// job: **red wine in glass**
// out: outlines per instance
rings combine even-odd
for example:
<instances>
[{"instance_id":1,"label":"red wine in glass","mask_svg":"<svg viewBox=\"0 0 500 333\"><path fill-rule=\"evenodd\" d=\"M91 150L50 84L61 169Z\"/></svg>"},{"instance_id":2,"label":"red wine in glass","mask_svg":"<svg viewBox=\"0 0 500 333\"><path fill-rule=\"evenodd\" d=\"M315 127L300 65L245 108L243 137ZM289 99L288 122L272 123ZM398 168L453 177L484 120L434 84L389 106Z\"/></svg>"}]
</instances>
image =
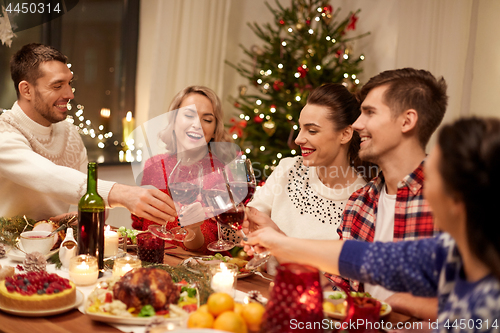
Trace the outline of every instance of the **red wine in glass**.
<instances>
[{"instance_id":1,"label":"red wine in glass","mask_svg":"<svg viewBox=\"0 0 500 333\"><path fill-rule=\"evenodd\" d=\"M240 209L235 209L233 208L229 210L222 213L218 215L218 219L220 223L230 227L235 230L240 230L241 228L241 224L244 218L244 210Z\"/></svg>"},{"instance_id":2,"label":"red wine in glass","mask_svg":"<svg viewBox=\"0 0 500 333\"><path fill-rule=\"evenodd\" d=\"M183 183L176 183L168 187L172 195L172 198L175 198L175 202L176 201L183 205L188 205L196 201L197 196L199 192L199 186L187 182Z\"/></svg>"},{"instance_id":3,"label":"red wine in glass","mask_svg":"<svg viewBox=\"0 0 500 333\"><path fill-rule=\"evenodd\" d=\"M217 221L218 233L218 240L211 243L207 245L207 249L211 251L217 252L226 251L232 249L235 245L235 243L228 241L224 240L222 236L220 215L228 206L230 202L229 196L225 185L223 186L219 186L219 189L210 189L202 191L202 196L205 203L207 207L211 207L214 215Z\"/></svg>"},{"instance_id":4,"label":"red wine in glass","mask_svg":"<svg viewBox=\"0 0 500 333\"><path fill-rule=\"evenodd\" d=\"M240 202L241 202L246 206L253 196L254 195L256 186L253 183L249 182L231 182L230 186L232 193L233 191L235 201Z\"/></svg>"}]
</instances>

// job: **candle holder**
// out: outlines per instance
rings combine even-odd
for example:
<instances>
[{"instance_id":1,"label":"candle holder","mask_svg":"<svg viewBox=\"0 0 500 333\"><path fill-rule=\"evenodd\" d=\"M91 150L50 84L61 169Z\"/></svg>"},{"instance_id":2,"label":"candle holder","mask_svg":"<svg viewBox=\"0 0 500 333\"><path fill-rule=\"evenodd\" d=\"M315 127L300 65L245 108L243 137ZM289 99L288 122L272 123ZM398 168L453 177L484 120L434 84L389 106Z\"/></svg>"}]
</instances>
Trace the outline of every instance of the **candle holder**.
<instances>
[{"instance_id":1,"label":"candle holder","mask_svg":"<svg viewBox=\"0 0 500 333\"><path fill-rule=\"evenodd\" d=\"M210 267L211 279L211 288L216 292L223 292L228 294L234 298L235 296L236 285L238 270L238 266L234 264L224 263L220 263L220 265L214 265Z\"/></svg>"},{"instance_id":2,"label":"candle holder","mask_svg":"<svg viewBox=\"0 0 500 333\"><path fill-rule=\"evenodd\" d=\"M70 278L75 284L80 286L91 285L96 283L98 278L98 269L97 258L93 256L87 255L81 255L70 258L69 273Z\"/></svg>"},{"instance_id":3,"label":"candle holder","mask_svg":"<svg viewBox=\"0 0 500 333\"><path fill-rule=\"evenodd\" d=\"M273 283L271 283L272 287L263 325L263 332L276 333L295 332L292 328L291 321L293 318L297 322L315 322L320 323L323 319L323 308L322 310L323 296L322 289L319 280L319 271L315 268L309 266L290 263L280 265L277 269L277 274ZM308 332L323 332L321 326L320 328L308 330Z\"/></svg>"},{"instance_id":4,"label":"candle holder","mask_svg":"<svg viewBox=\"0 0 500 333\"><path fill-rule=\"evenodd\" d=\"M165 241L149 232L144 232L137 235L137 254L139 259L146 262L153 263L157 263L162 264L164 260L164 255Z\"/></svg>"},{"instance_id":5,"label":"candle holder","mask_svg":"<svg viewBox=\"0 0 500 333\"><path fill-rule=\"evenodd\" d=\"M114 261L113 270L113 277L120 277L122 276L129 271L135 268L140 268L142 265L141 260L134 258L130 256L124 256L126 257L119 258Z\"/></svg>"}]
</instances>

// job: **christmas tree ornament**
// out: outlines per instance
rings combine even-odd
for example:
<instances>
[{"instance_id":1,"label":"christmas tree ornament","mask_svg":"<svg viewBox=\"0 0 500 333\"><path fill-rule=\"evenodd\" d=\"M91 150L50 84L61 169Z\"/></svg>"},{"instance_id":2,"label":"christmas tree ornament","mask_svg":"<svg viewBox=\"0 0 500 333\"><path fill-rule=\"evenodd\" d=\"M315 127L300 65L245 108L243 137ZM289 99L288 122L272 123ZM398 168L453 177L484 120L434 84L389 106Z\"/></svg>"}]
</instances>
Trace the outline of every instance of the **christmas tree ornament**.
<instances>
[{"instance_id":1,"label":"christmas tree ornament","mask_svg":"<svg viewBox=\"0 0 500 333\"><path fill-rule=\"evenodd\" d=\"M283 88L284 84L283 82L279 80L275 80L273 84L273 89L277 92L281 90Z\"/></svg>"},{"instance_id":2,"label":"christmas tree ornament","mask_svg":"<svg viewBox=\"0 0 500 333\"><path fill-rule=\"evenodd\" d=\"M286 114L286 117L288 121L292 121L293 120L293 116L290 114Z\"/></svg>"},{"instance_id":3,"label":"christmas tree ornament","mask_svg":"<svg viewBox=\"0 0 500 333\"><path fill-rule=\"evenodd\" d=\"M283 26L284 24L285 26L285 21L282 19L280 19L279 22L279 24Z\"/></svg>"},{"instance_id":4,"label":"christmas tree ornament","mask_svg":"<svg viewBox=\"0 0 500 333\"><path fill-rule=\"evenodd\" d=\"M234 103L234 107L239 108L242 106L236 101Z\"/></svg>"},{"instance_id":5,"label":"christmas tree ornament","mask_svg":"<svg viewBox=\"0 0 500 333\"><path fill-rule=\"evenodd\" d=\"M304 66L299 66L298 68L297 66L297 71L300 75L300 78L302 78L306 77L308 71L308 67L304 68Z\"/></svg>"},{"instance_id":6,"label":"christmas tree ornament","mask_svg":"<svg viewBox=\"0 0 500 333\"><path fill-rule=\"evenodd\" d=\"M345 30L347 31L350 30L354 30L356 29L356 25L358 18L356 15L356 13L353 13L350 18L350 21Z\"/></svg>"},{"instance_id":7,"label":"christmas tree ornament","mask_svg":"<svg viewBox=\"0 0 500 333\"><path fill-rule=\"evenodd\" d=\"M234 118L231 118L230 122L232 125L229 130L230 135L231 134L235 134L239 137L242 137L243 135L243 131L246 127L247 125L247 121L242 119L240 120L237 119L233 117Z\"/></svg>"},{"instance_id":8,"label":"christmas tree ornament","mask_svg":"<svg viewBox=\"0 0 500 333\"><path fill-rule=\"evenodd\" d=\"M248 89L246 85L240 85L239 87L238 85L239 95L241 96L245 96L246 93Z\"/></svg>"},{"instance_id":9,"label":"christmas tree ornament","mask_svg":"<svg viewBox=\"0 0 500 333\"><path fill-rule=\"evenodd\" d=\"M23 263L24 269L27 271L39 272L40 271L45 271L46 269L47 262L45 257L42 253L38 252L27 253Z\"/></svg>"},{"instance_id":10,"label":"christmas tree ornament","mask_svg":"<svg viewBox=\"0 0 500 333\"><path fill-rule=\"evenodd\" d=\"M263 122L263 118L261 118L261 117L257 115L257 116L254 117L254 122L258 124L262 123Z\"/></svg>"},{"instance_id":11,"label":"christmas tree ornament","mask_svg":"<svg viewBox=\"0 0 500 333\"><path fill-rule=\"evenodd\" d=\"M296 26L297 30L300 30L298 31L302 30L303 26L304 27L302 23L297 23Z\"/></svg>"},{"instance_id":12,"label":"christmas tree ornament","mask_svg":"<svg viewBox=\"0 0 500 333\"><path fill-rule=\"evenodd\" d=\"M271 119L262 124L262 126L264 130L268 136L272 136L275 133L276 129L276 123Z\"/></svg>"}]
</instances>

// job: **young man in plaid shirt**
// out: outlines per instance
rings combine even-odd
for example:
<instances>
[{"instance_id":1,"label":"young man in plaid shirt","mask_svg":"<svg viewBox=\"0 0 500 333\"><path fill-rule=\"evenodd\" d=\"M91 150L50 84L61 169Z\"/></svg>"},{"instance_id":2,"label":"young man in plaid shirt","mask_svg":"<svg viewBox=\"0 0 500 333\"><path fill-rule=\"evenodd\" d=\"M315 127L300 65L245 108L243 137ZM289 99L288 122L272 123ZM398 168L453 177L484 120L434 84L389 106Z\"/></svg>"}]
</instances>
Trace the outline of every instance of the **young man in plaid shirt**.
<instances>
[{"instance_id":1,"label":"young man in plaid shirt","mask_svg":"<svg viewBox=\"0 0 500 333\"><path fill-rule=\"evenodd\" d=\"M382 172L361 189L351 195L343 214L343 221L338 230L340 237L345 240L352 239L371 242L376 241L386 242L417 239L431 237L436 233L430 208L423 196L423 166L426 155L425 149L430 137L442 120L447 106L446 84L443 78L437 79L428 71L407 68L383 72L372 78L363 87L358 95L361 102L361 115L353 125L354 129L359 132L361 138L360 159L378 164ZM365 285L364 289L376 298L385 299L397 307L401 303L411 306L424 300L409 299L407 295L394 294L378 286ZM360 289L358 281L350 281L352 290ZM342 283L342 278L335 276L330 276L335 283ZM409 313L416 315L412 310L408 309ZM424 313L419 317L427 317Z\"/></svg>"}]
</instances>

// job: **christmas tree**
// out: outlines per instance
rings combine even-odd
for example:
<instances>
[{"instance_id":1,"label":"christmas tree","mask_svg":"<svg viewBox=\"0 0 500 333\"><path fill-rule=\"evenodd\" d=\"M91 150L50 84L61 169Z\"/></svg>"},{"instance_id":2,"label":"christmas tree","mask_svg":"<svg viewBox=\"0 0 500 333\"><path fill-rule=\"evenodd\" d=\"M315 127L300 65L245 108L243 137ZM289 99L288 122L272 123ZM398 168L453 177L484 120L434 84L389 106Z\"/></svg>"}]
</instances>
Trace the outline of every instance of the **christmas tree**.
<instances>
[{"instance_id":1,"label":"christmas tree","mask_svg":"<svg viewBox=\"0 0 500 333\"><path fill-rule=\"evenodd\" d=\"M234 106L241 111L240 117L231 119L230 133L248 157L252 160L257 177L262 180L266 178L283 157L292 156L300 152L294 141L298 131L298 120L300 112L306 102L309 92L322 84L330 82L343 84L353 91L359 83L357 76L362 70L361 65L364 55L354 56L352 52L352 41L370 33L352 36L350 31L355 30L359 11L349 13L344 19L337 21L340 10L332 7L327 0L291 0L290 8L285 8L276 0L277 9L272 8L266 1L266 5L274 15L274 25L267 23L261 27L256 23L248 24L251 29L263 42L262 46L253 45L249 49L240 44L244 52L250 58L235 65L227 62L249 81L249 85L257 87L256 93L251 93L246 85L239 86L239 95L234 100Z\"/></svg>"}]
</instances>

